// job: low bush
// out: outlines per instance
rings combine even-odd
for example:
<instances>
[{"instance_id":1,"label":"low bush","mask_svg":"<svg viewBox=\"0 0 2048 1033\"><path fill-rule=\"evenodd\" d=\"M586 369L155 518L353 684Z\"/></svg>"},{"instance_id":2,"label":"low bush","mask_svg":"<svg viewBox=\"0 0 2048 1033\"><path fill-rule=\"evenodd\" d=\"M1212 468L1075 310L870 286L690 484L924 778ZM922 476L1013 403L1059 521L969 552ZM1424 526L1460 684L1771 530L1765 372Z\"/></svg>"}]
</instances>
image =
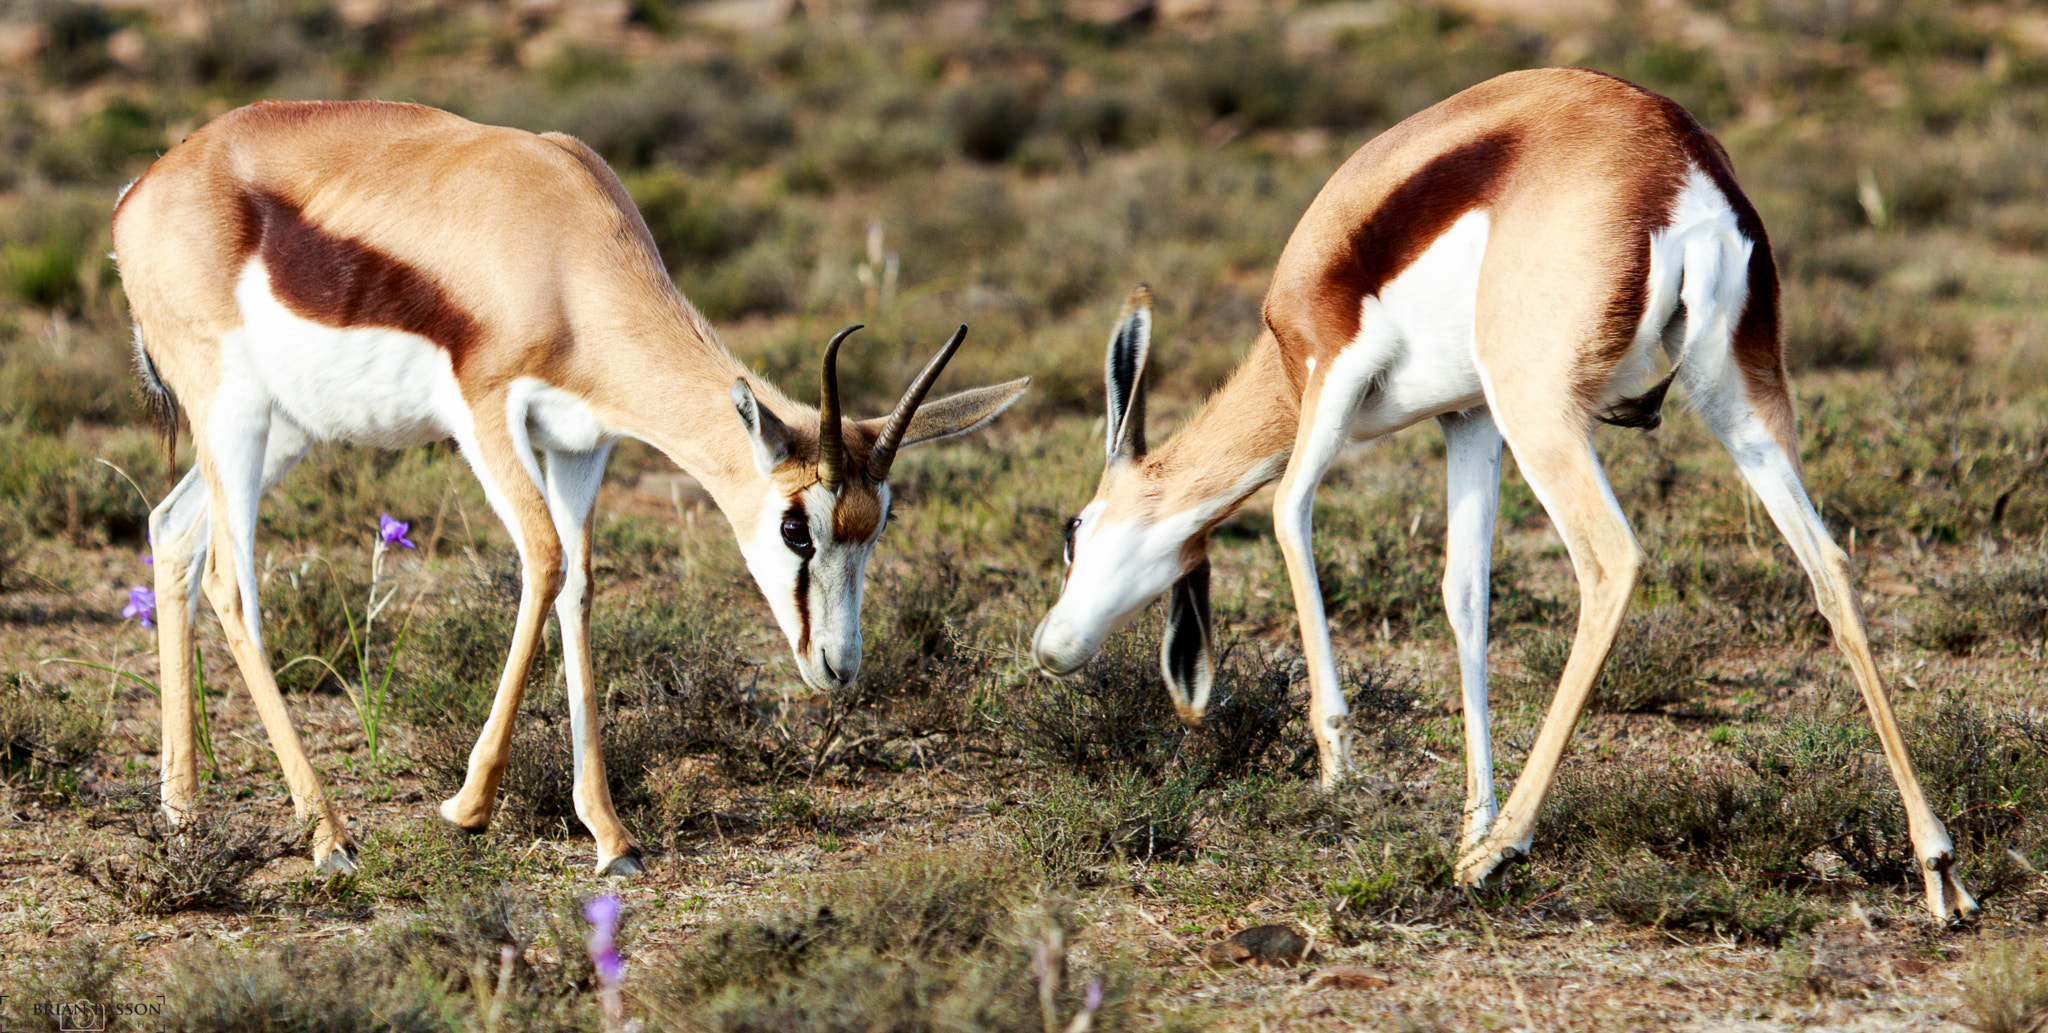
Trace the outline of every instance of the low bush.
<instances>
[{"instance_id":1,"label":"low bush","mask_svg":"<svg viewBox=\"0 0 2048 1033\"><path fill-rule=\"evenodd\" d=\"M1657 561L1645 580L1666 588L1688 602L1709 609L1729 626L1715 629L1761 640L1766 643L1812 646L1827 644L1832 633L1819 611L1810 582L1796 562L1791 562L1789 550L1780 549L1774 557L1751 559L1705 550ZM1735 636L1723 633L1724 640Z\"/></svg>"},{"instance_id":2,"label":"low bush","mask_svg":"<svg viewBox=\"0 0 2048 1033\"><path fill-rule=\"evenodd\" d=\"M368 588L367 561L355 556L323 557L316 553L286 561L280 569L265 571L259 582L264 641L280 686L288 691L324 688L339 691L330 668L355 684L361 685L360 657L351 647L350 622L360 636ZM404 621L401 607L385 611L386 622L379 627L376 645L390 646L399 630L389 617ZM314 657L325 663L292 663L302 657ZM383 664L373 655L373 663L379 671Z\"/></svg>"},{"instance_id":3,"label":"low bush","mask_svg":"<svg viewBox=\"0 0 2048 1033\"><path fill-rule=\"evenodd\" d=\"M1017 852L1056 879L1092 878L1111 862L1144 862L1182 860L1191 855L1196 810L1202 804L1204 784L1197 776L1175 775L1156 781L1131 771L1096 779L1055 775L1039 798L1006 811L1005 824Z\"/></svg>"},{"instance_id":4,"label":"low bush","mask_svg":"<svg viewBox=\"0 0 2048 1033\"><path fill-rule=\"evenodd\" d=\"M1769 940L1808 927L1825 912L1819 903L1797 897L1801 886L1830 887L1856 881L1918 889L1920 882L1903 810L1873 734L1858 715L1806 713L1735 738L1731 757L1565 768L1546 807L1537 840L1555 842L1581 865L1616 876L1590 884L1588 900L1624 920L1736 933ZM1960 696L1947 696L1930 711L1905 721L1908 744L1933 809L1947 826L1979 900L1989 900L2029 877L2019 858L2042 857L2048 839L2022 818L2048 802L2048 763L2040 750L2048 732L2026 714L1993 715L1971 707Z\"/></svg>"},{"instance_id":5,"label":"low bush","mask_svg":"<svg viewBox=\"0 0 2048 1033\"><path fill-rule=\"evenodd\" d=\"M1780 887L1736 878L1720 872L1673 864L1641 848L1611 865L1592 869L1582 891L1584 902L1623 922L1655 928L1685 929L1774 943L1811 930L1825 915L1807 900Z\"/></svg>"},{"instance_id":6,"label":"low bush","mask_svg":"<svg viewBox=\"0 0 2048 1033\"><path fill-rule=\"evenodd\" d=\"M95 858L73 854L64 859L65 868L139 914L166 915L195 908L235 906L247 902L247 880L271 862L298 853L306 843L311 828L295 829L252 817L246 809L220 810L218 800L200 799L193 812L173 827L157 805L155 786L140 783L113 794L87 822L95 828L110 828L137 841L136 849L120 855Z\"/></svg>"},{"instance_id":7,"label":"low bush","mask_svg":"<svg viewBox=\"0 0 2048 1033\"><path fill-rule=\"evenodd\" d=\"M1909 634L1916 644L1961 656L1971 653L1979 644L1994 637L2004 639L2035 655L2048 639L2048 563L2037 557L1993 565L1956 575L1931 604L1919 613Z\"/></svg>"},{"instance_id":8,"label":"low bush","mask_svg":"<svg viewBox=\"0 0 2048 1033\"><path fill-rule=\"evenodd\" d=\"M0 674L0 777L23 775L36 782L84 765L98 753L107 734L109 723L109 701L106 693L65 689L47 685L19 672Z\"/></svg>"},{"instance_id":9,"label":"low bush","mask_svg":"<svg viewBox=\"0 0 2048 1033\"><path fill-rule=\"evenodd\" d=\"M1344 942L1355 942L1373 935L1373 924L1386 921L1440 921L1465 904L1466 892L1455 884L1456 844L1453 833L1456 817L1439 809L1392 806L1365 807L1348 830L1354 845L1348 854L1352 861L1344 875L1326 886L1333 936Z\"/></svg>"},{"instance_id":10,"label":"low bush","mask_svg":"<svg viewBox=\"0 0 2048 1033\"><path fill-rule=\"evenodd\" d=\"M1590 706L1618 713L1648 711L1693 701L1716 645L1726 637L1721 628L1697 614L1677 609L1659 609L1637 618L1626 618L1602 669ZM1519 691L1532 699L1546 698L1556 689L1571 653L1573 633L1561 627L1534 632L1521 649L1521 659L1528 675Z\"/></svg>"},{"instance_id":11,"label":"low bush","mask_svg":"<svg viewBox=\"0 0 2048 1033\"><path fill-rule=\"evenodd\" d=\"M913 857L885 858L865 871L807 885L795 905L776 919L722 923L654 972L634 991L638 1002L663 1026L683 1030L778 1030L796 1033L854 1028L920 1029L1033 1033L1067 1026L1078 1012L1092 1009L1092 1023L1075 1028L1122 1029L1129 1020L1128 979L1121 967L1098 960L1086 967L1065 948L1082 930L1069 904L1055 894L1033 890L1029 873L1001 856L926 851ZM1088 987L1101 982L1093 1009Z\"/></svg>"}]
</instances>

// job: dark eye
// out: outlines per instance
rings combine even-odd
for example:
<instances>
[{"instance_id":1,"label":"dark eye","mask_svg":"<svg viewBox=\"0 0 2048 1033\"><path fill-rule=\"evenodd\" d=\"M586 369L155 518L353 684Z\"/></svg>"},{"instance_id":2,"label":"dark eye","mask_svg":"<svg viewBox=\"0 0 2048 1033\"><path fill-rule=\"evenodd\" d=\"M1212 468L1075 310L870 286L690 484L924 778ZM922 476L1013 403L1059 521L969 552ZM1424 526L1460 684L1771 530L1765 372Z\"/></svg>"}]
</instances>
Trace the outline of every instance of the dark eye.
<instances>
[{"instance_id":1,"label":"dark eye","mask_svg":"<svg viewBox=\"0 0 2048 1033\"><path fill-rule=\"evenodd\" d=\"M1070 565L1073 561L1075 536L1081 524L1081 520L1078 516L1070 519L1065 523L1063 538L1063 550L1066 563Z\"/></svg>"},{"instance_id":2,"label":"dark eye","mask_svg":"<svg viewBox=\"0 0 2048 1033\"><path fill-rule=\"evenodd\" d=\"M793 507L783 518L780 529L784 543L790 550L806 560L810 559L815 551L808 522L801 509Z\"/></svg>"}]
</instances>

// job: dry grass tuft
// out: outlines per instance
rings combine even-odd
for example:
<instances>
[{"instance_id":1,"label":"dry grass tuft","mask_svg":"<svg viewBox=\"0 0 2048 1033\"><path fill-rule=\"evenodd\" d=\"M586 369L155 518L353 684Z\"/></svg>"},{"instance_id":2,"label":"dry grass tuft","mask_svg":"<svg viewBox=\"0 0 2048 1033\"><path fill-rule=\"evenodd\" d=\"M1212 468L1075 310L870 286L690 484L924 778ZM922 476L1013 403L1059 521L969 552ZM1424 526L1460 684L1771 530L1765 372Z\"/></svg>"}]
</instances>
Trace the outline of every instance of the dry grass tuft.
<instances>
[{"instance_id":1,"label":"dry grass tuft","mask_svg":"<svg viewBox=\"0 0 2048 1033\"><path fill-rule=\"evenodd\" d=\"M95 859L75 854L65 858L65 868L139 914L166 915L197 908L236 906L248 902L247 884L252 876L273 861L302 852L309 840L310 828L296 830L251 817L246 809L222 811L200 806L175 827L162 815L152 786L136 784L114 795L87 821L93 828L111 828L138 841L137 848L120 855Z\"/></svg>"},{"instance_id":2,"label":"dry grass tuft","mask_svg":"<svg viewBox=\"0 0 2048 1033\"><path fill-rule=\"evenodd\" d=\"M1730 637L1718 623L1682 609L1660 608L1638 617L1626 618L1602 669L1591 705L1596 709L1626 713L1658 710L1694 700L1715 646ZM1569 659L1574 635L1560 627L1534 632L1522 648L1521 659L1528 676L1522 689L1525 694L1547 696L1554 691Z\"/></svg>"},{"instance_id":3,"label":"dry grass tuft","mask_svg":"<svg viewBox=\"0 0 2048 1033\"><path fill-rule=\"evenodd\" d=\"M2009 943L1987 950L1966 978L1962 999L1971 1013L1960 1021L1980 1033L2038 1033L2048 1026L2048 954L2039 942Z\"/></svg>"}]
</instances>

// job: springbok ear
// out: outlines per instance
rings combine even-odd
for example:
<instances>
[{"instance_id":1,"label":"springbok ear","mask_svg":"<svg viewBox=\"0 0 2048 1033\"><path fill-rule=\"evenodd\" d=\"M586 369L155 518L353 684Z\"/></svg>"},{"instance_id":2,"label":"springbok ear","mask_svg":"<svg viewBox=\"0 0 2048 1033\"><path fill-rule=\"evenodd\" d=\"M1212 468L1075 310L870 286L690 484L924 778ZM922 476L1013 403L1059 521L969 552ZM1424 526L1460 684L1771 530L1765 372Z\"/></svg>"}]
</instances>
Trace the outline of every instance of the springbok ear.
<instances>
[{"instance_id":1,"label":"springbok ear","mask_svg":"<svg viewBox=\"0 0 2048 1033\"><path fill-rule=\"evenodd\" d=\"M899 447L940 440L969 433L988 424L1018 400L1028 388L1031 378L1025 377L1010 382L967 390L924 402L911 419ZM887 421L886 417L858 421L857 425L871 435L878 435Z\"/></svg>"},{"instance_id":2,"label":"springbok ear","mask_svg":"<svg viewBox=\"0 0 2048 1033\"><path fill-rule=\"evenodd\" d=\"M787 425L760 403L744 379L736 379L730 390L730 395L739 418L750 439L754 460L761 475L768 476L789 457L794 434Z\"/></svg>"},{"instance_id":3,"label":"springbok ear","mask_svg":"<svg viewBox=\"0 0 2048 1033\"><path fill-rule=\"evenodd\" d=\"M1206 559L1176 582L1170 594L1166 629L1161 652L1162 673L1182 724L1192 728L1201 726L1213 683L1212 624L1209 594L1210 562Z\"/></svg>"},{"instance_id":4,"label":"springbok ear","mask_svg":"<svg viewBox=\"0 0 2048 1033\"><path fill-rule=\"evenodd\" d=\"M1148 286L1140 284L1130 295L1109 340L1105 367L1107 408L1106 449L1109 459L1134 459L1145 454L1145 378L1152 324L1151 297Z\"/></svg>"}]
</instances>

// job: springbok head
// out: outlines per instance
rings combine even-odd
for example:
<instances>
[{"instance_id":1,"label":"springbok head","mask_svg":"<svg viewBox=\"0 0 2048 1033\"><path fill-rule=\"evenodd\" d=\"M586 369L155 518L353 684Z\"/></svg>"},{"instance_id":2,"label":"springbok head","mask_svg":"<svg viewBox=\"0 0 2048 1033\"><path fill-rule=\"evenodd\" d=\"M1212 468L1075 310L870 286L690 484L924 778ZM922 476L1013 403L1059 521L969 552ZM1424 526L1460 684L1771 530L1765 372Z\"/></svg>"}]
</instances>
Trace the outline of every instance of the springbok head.
<instances>
[{"instance_id":1,"label":"springbok head","mask_svg":"<svg viewBox=\"0 0 2048 1033\"><path fill-rule=\"evenodd\" d=\"M1191 727L1200 723L1213 683L1207 535L1218 507L1170 489L1171 472L1148 460L1145 435L1146 375L1152 324L1150 291L1142 285L1132 293L1109 339L1106 366L1107 406L1105 467L1093 500L1065 524L1064 535L1065 579L1060 598L1038 626L1033 641L1034 659L1042 670L1057 677L1075 673L1099 651L1108 636L1132 620L1160 595L1171 592L1160 663L1180 719Z\"/></svg>"},{"instance_id":2,"label":"springbok head","mask_svg":"<svg viewBox=\"0 0 2048 1033\"><path fill-rule=\"evenodd\" d=\"M991 421L1024 393L1030 378L961 392L926 402L927 393L966 336L964 323L912 382L887 417L855 421L842 418L836 371L838 346L860 326L846 327L832 338L825 352L816 432L788 424L760 402L744 378L732 383L731 399L750 441L755 465L765 484L753 527L736 526L743 556L789 641L803 680L815 689L828 690L849 686L857 676L862 656L860 618L866 565L888 521L893 499L887 478L901 448L967 433Z\"/></svg>"}]
</instances>

